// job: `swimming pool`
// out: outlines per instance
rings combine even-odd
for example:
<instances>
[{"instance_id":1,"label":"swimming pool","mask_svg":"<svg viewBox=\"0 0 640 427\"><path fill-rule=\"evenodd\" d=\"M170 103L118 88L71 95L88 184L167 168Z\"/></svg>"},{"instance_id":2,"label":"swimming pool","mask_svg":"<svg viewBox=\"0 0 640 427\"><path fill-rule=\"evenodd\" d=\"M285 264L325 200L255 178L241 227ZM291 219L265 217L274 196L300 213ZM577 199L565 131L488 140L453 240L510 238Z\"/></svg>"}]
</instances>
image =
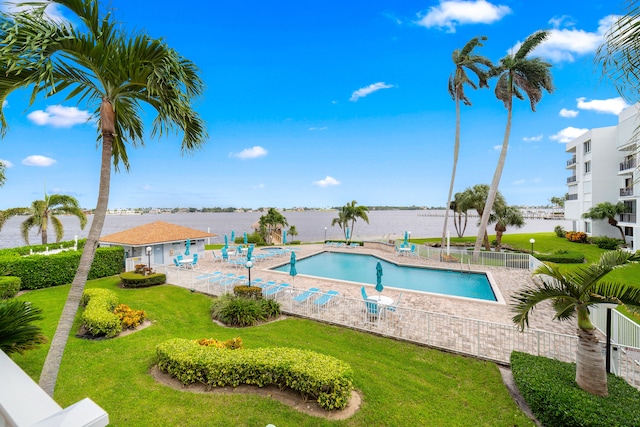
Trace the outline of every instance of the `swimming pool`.
<instances>
[{"instance_id":1,"label":"swimming pool","mask_svg":"<svg viewBox=\"0 0 640 427\"><path fill-rule=\"evenodd\" d=\"M376 257L372 255L339 253L335 252L322 252L296 261L296 269L298 274L376 285L376 265L379 260L383 268L382 284L386 287L426 292L491 301L498 301L486 273L465 272L427 268L423 267L401 266ZM276 271L289 272L290 268L289 263L272 269Z\"/></svg>"}]
</instances>

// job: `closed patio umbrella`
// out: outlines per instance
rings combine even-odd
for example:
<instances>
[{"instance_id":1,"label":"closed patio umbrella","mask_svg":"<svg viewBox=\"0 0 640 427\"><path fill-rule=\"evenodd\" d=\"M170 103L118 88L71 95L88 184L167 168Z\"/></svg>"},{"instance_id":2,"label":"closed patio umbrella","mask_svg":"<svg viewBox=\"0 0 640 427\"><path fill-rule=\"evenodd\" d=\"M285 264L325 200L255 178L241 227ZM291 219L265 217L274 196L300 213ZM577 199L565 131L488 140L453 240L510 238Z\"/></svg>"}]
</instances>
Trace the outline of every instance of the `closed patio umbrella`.
<instances>
[{"instance_id":1,"label":"closed patio umbrella","mask_svg":"<svg viewBox=\"0 0 640 427\"><path fill-rule=\"evenodd\" d=\"M376 267L376 277L377 277L376 281L376 285L375 289L380 293L382 292L384 288L382 284L382 278L383 272L382 267L380 262L378 260Z\"/></svg>"},{"instance_id":2,"label":"closed patio umbrella","mask_svg":"<svg viewBox=\"0 0 640 427\"><path fill-rule=\"evenodd\" d=\"M248 241L247 237L247 233L245 231L243 236L244 244L245 245L247 245Z\"/></svg>"},{"instance_id":3,"label":"closed patio umbrella","mask_svg":"<svg viewBox=\"0 0 640 427\"><path fill-rule=\"evenodd\" d=\"M293 279L297 275L296 264L296 257L295 252L292 251L291 253L290 262L290 275Z\"/></svg>"},{"instance_id":4,"label":"closed patio umbrella","mask_svg":"<svg viewBox=\"0 0 640 427\"><path fill-rule=\"evenodd\" d=\"M226 234L224 236L225 248L228 247L228 238Z\"/></svg>"},{"instance_id":5,"label":"closed patio umbrella","mask_svg":"<svg viewBox=\"0 0 640 427\"><path fill-rule=\"evenodd\" d=\"M233 229L231 232L231 239L230 239L233 245L234 242L235 244L235 233Z\"/></svg>"},{"instance_id":6,"label":"closed patio umbrella","mask_svg":"<svg viewBox=\"0 0 640 427\"><path fill-rule=\"evenodd\" d=\"M190 249L191 243L190 239L188 239L186 240L185 249L185 255L189 255L190 253Z\"/></svg>"},{"instance_id":7,"label":"closed patio umbrella","mask_svg":"<svg viewBox=\"0 0 640 427\"><path fill-rule=\"evenodd\" d=\"M286 230L283 230L282 234L282 238L283 244L286 244L287 233Z\"/></svg>"},{"instance_id":8,"label":"closed patio umbrella","mask_svg":"<svg viewBox=\"0 0 640 427\"><path fill-rule=\"evenodd\" d=\"M247 251L247 261L250 261L252 256L253 248L253 246L249 246L248 250Z\"/></svg>"},{"instance_id":9,"label":"closed patio umbrella","mask_svg":"<svg viewBox=\"0 0 640 427\"><path fill-rule=\"evenodd\" d=\"M404 245L407 245L408 241L408 233L409 232L405 231L404 236Z\"/></svg>"}]
</instances>

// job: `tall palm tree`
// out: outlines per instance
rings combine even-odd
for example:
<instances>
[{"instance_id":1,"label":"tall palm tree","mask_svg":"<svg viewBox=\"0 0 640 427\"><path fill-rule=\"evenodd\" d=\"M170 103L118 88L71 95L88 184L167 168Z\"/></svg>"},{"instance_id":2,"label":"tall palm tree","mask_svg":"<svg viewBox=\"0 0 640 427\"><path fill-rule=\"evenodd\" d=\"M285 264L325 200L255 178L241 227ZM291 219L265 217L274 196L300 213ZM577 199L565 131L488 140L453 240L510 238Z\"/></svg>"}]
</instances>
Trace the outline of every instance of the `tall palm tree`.
<instances>
[{"instance_id":1,"label":"tall palm tree","mask_svg":"<svg viewBox=\"0 0 640 427\"><path fill-rule=\"evenodd\" d=\"M466 206L461 198L463 194L459 192L454 195L454 200L450 203L449 207L454 213L454 226L456 230L457 235L459 238L463 237L466 230L467 225L468 221L468 206Z\"/></svg>"},{"instance_id":2,"label":"tall palm tree","mask_svg":"<svg viewBox=\"0 0 640 427\"><path fill-rule=\"evenodd\" d=\"M357 206L356 207L357 203L354 199L352 202L346 204L344 208L346 215L346 224L350 224L350 230L348 226L345 231L345 238L347 243L349 243L353 237L354 233L355 222L359 219L361 219L368 223L369 223L368 214L367 216L368 208L365 206Z\"/></svg>"},{"instance_id":3,"label":"tall palm tree","mask_svg":"<svg viewBox=\"0 0 640 427\"><path fill-rule=\"evenodd\" d=\"M499 64L491 73L498 78L495 90L496 97L503 102L508 114L506 127L501 151L481 220L474 248L475 253L479 250L484 237L499 185L506 158L509 142L512 119L513 97L523 100L526 96L530 102L531 109L535 112L536 104L542 99L543 89L550 93L554 90L550 70L551 64L539 58L528 58L530 53L547 38L548 33L544 31L538 31L530 36L524 41L515 54L511 53L501 59Z\"/></svg>"},{"instance_id":4,"label":"tall palm tree","mask_svg":"<svg viewBox=\"0 0 640 427\"><path fill-rule=\"evenodd\" d=\"M489 76L488 71L494 66L488 58L473 54L474 47L482 47L482 42L488 38L482 35L481 37L476 37L467 42L463 48L454 50L452 57L453 62L455 65L455 70L449 78L448 89L450 95L455 102L456 114L456 124L452 172L447 202L446 207L451 205L456 172L459 153L460 139L460 100L467 106L472 105L464 90L466 84L470 86L474 89L486 87L489 88L487 81ZM442 236L441 247L445 245L446 234L448 227L448 219L449 211L445 210L444 224ZM469 77L467 73L467 69L477 76L478 82L477 86Z\"/></svg>"},{"instance_id":5,"label":"tall palm tree","mask_svg":"<svg viewBox=\"0 0 640 427\"><path fill-rule=\"evenodd\" d=\"M496 252L501 250L502 237L508 226L509 227L522 228L525 224L525 223L521 210L513 206L502 206L494 208L494 212L490 215L489 224L495 223L496 239L497 242L496 247Z\"/></svg>"},{"instance_id":6,"label":"tall palm tree","mask_svg":"<svg viewBox=\"0 0 640 427\"><path fill-rule=\"evenodd\" d=\"M640 288L629 284L605 282L603 278L616 267L640 260L640 256L623 251L610 251L602 254L598 262L589 266L567 271L559 269L557 265L542 265L534 272L541 280L515 294L512 298L512 308L516 315L512 318L521 330L529 326L529 316L536 306L545 301L551 301L555 314L554 319L564 321L577 317L578 346L576 353L576 382L579 387L595 395L606 396L608 392L605 360L595 333L595 326L591 323L589 308L595 304L604 303L624 304L633 307L640 307Z\"/></svg>"},{"instance_id":7,"label":"tall palm tree","mask_svg":"<svg viewBox=\"0 0 640 427\"><path fill-rule=\"evenodd\" d=\"M628 212L627 206L622 202L618 202L616 205L609 202L604 202L592 207L582 215L584 218L600 220L607 219L609 224L614 227L618 228L624 243L626 244L626 238L623 227L619 226L616 217L621 214Z\"/></svg>"},{"instance_id":8,"label":"tall palm tree","mask_svg":"<svg viewBox=\"0 0 640 427\"><path fill-rule=\"evenodd\" d=\"M56 216L60 214L71 215L75 216L79 219L81 230L86 226L87 220L85 213L79 206L78 200L71 196L59 194L48 195L45 193L44 200L37 200L33 201L30 208L13 208L0 212L0 231L8 218L17 215L30 215L27 219L22 222L20 229L25 243L29 246L29 232L31 228L37 228L43 245L48 244L48 227L50 221L53 226L56 237L56 243L60 242L64 234L64 228L61 222Z\"/></svg>"},{"instance_id":9,"label":"tall palm tree","mask_svg":"<svg viewBox=\"0 0 640 427\"><path fill-rule=\"evenodd\" d=\"M486 202L490 191L489 185L485 184L477 184L471 187L468 187L465 191L461 193L459 203L463 206L465 210L471 209L475 209L479 217L483 217L487 204ZM499 209L506 205L505 199L500 192L497 192L493 208L495 209ZM486 250L490 250L488 235L485 227L485 231L483 234L483 242Z\"/></svg>"},{"instance_id":10,"label":"tall palm tree","mask_svg":"<svg viewBox=\"0 0 640 427\"><path fill-rule=\"evenodd\" d=\"M157 114L152 124L151 137L159 136L176 131L183 132L181 149L184 154L200 147L207 138L204 122L192 108L192 100L202 93L203 85L195 65L158 39L153 39L145 34L127 34L121 25L113 20L110 13L102 14L97 0L50 0L31 5L18 12L4 12L0 17L0 121L0 131L3 136L7 130L7 123L1 106L8 94L17 89L32 88L32 102L40 95L47 97L61 93L67 98L85 102L93 109L98 122L98 141L101 145L101 160L99 190L94 217L74 279L40 377L40 385L48 394L53 395L61 360L93 259L107 212L112 161L117 172L121 162L127 171L129 167L126 145L130 143L134 147L144 145L143 107L148 104ZM75 16L67 21L55 21L45 17L45 8L51 4L65 7Z\"/></svg>"},{"instance_id":11,"label":"tall palm tree","mask_svg":"<svg viewBox=\"0 0 640 427\"><path fill-rule=\"evenodd\" d=\"M331 225L332 227L336 225L340 226L339 227L343 232L345 236L345 242L346 240L346 231L348 227L349 224L348 219L347 207L343 205L338 212L338 217L332 219Z\"/></svg>"}]
</instances>

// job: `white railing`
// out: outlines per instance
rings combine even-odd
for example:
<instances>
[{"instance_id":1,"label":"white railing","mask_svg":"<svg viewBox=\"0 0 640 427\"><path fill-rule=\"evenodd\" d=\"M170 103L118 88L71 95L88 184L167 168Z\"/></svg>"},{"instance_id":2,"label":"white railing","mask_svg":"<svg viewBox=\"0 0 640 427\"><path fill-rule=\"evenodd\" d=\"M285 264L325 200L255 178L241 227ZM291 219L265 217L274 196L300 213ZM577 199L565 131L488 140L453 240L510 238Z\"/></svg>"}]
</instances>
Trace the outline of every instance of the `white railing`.
<instances>
[{"instance_id":1,"label":"white railing","mask_svg":"<svg viewBox=\"0 0 640 427\"><path fill-rule=\"evenodd\" d=\"M271 297L280 302L282 311L289 314L386 336L476 357L508 365L513 350L569 362L576 362L577 336L534 329L518 330L515 325L490 322L399 306L393 312L381 306L380 315L371 317L364 301L339 295L334 297L324 307L314 304L315 298L310 298L300 304L292 299L307 290L292 287ZM204 272L165 267L167 282L211 295L220 295L233 291L234 282L227 280L210 281L211 276ZM640 347L616 345L611 357L613 371L634 386L640 387Z\"/></svg>"},{"instance_id":2,"label":"white railing","mask_svg":"<svg viewBox=\"0 0 640 427\"><path fill-rule=\"evenodd\" d=\"M455 248L436 248L422 245L417 247L419 255L426 258L437 261L445 260L453 265L457 264L466 265L478 265L522 269L533 269L537 264L538 260L528 254L507 252L477 251Z\"/></svg>"},{"instance_id":3,"label":"white railing","mask_svg":"<svg viewBox=\"0 0 640 427\"><path fill-rule=\"evenodd\" d=\"M617 344L633 347L640 347L640 326L632 320L616 310L611 309L611 341ZM590 317L592 322L602 333L606 335L606 315L607 309L597 305L591 307Z\"/></svg>"}]
</instances>

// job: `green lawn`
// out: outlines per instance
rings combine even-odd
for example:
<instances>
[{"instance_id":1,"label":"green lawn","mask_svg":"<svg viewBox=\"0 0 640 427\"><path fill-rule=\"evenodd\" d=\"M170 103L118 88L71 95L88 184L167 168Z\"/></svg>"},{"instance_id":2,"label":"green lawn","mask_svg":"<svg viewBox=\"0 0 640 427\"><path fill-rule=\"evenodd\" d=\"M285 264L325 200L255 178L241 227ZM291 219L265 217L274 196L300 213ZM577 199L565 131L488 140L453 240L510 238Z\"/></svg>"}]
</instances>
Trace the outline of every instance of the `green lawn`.
<instances>
[{"instance_id":1,"label":"green lawn","mask_svg":"<svg viewBox=\"0 0 640 427\"><path fill-rule=\"evenodd\" d=\"M114 277L91 282L87 286L109 288L118 293L121 302L146 311L154 325L130 335L109 340L91 341L70 337L64 357L55 394L56 401L65 407L88 396L108 411L112 426L264 426L271 423L277 426L411 426L416 425L461 426L533 426L532 422L517 408L502 382L498 369L494 364L330 325L294 318L255 327L240 329L223 328L211 322L208 312L210 297L168 285L142 289L120 290ZM226 340L239 335L247 347L282 346L308 349L333 356L348 362L354 369L354 383L364 399L360 411L347 420L331 421L303 414L275 400L254 395L197 394L175 390L156 383L148 372L154 361L154 349L157 344L174 337L195 339L205 337ZM25 293L20 298L44 309L46 317L41 323L46 335L52 337L69 285ZM47 350L46 346L28 353L14 356L14 360L34 378L38 378Z\"/></svg>"}]
</instances>

